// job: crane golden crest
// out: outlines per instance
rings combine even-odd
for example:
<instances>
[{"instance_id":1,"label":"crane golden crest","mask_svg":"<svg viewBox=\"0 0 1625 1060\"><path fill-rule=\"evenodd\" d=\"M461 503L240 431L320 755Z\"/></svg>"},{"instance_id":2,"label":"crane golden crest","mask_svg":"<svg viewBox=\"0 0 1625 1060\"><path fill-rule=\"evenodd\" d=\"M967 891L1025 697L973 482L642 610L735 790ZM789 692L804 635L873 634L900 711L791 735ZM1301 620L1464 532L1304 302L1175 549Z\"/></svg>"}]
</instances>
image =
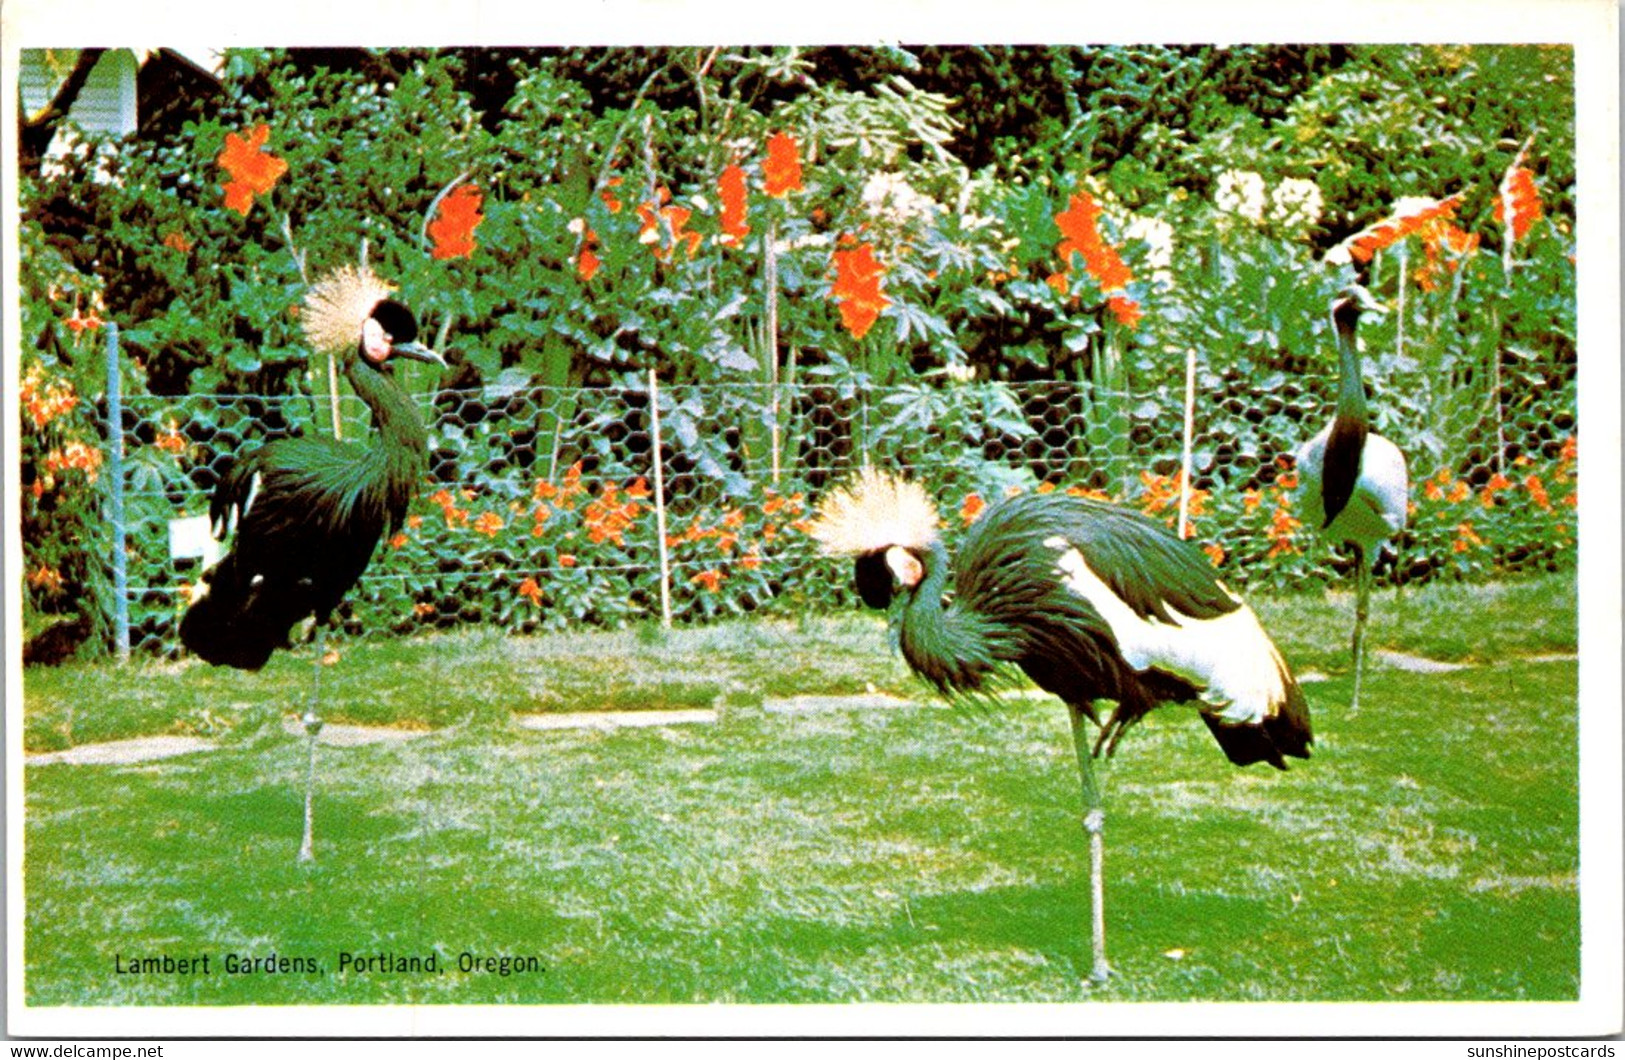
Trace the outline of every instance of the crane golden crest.
<instances>
[{"instance_id":1,"label":"crane golden crest","mask_svg":"<svg viewBox=\"0 0 1625 1060\"><path fill-rule=\"evenodd\" d=\"M354 347L362 325L379 302L390 296L397 289L364 266L346 266L338 267L321 278L308 290L301 312L301 323L307 342L317 352L341 352Z\"/></svg>"},{"instance_id":2,"label":"crane golden crest","mask_svg":"<svg viewBox=\"0 0 1625 1060\"><path fill-rule=\"evenodd\" d=\"M809 532L827 554L855 556L895 546L924 551L938 539L939 513L922 484L872 468L863 468L853 481L831 492L821 502Z\"/></svg>"}]
</instances>

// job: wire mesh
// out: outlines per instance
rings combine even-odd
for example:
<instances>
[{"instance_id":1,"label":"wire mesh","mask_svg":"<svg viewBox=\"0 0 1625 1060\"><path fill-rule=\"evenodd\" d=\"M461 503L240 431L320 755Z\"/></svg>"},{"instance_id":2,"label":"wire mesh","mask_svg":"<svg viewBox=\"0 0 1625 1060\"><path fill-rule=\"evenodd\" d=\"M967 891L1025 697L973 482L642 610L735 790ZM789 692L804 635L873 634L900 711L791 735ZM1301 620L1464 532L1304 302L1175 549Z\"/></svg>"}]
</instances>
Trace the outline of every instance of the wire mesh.
<instances>
[{"instance_id":1,"label":"wire mesh","mask_svg":"<svg viewBox=\"0 0 1625 1060\"><path fill-rule=\"evenodd\" d=\"M380 544L372 563L335 618L341 634L411 633L482 623L521 633L585 623L613 626L659 618L662 574L656 503L664 499L671 611L677 620L845 603L846 570L819 557L803 528L821 491L865 463L908 471L932 488L952 532L984 503L1017 489L1063 489L1111 498L1174 524L1180 500L1184 393L1175 385L1121 393L1071 382L926 384L885 387L822 380L814 383L599 388L494 387L433 393L420 399L431 434L429 471L403 531ZM1412 523L1378 571L1391 581L1572 563L1575 428L1573 372L1531 393L1379 405L1374 426L1408 453L1412 483ZM1292 452L1330 418L1332 379L1287 377L1265 389L1204 377L1198 394L1188 504L1192 534L1232 583L1291 587L1341 576L1345 561L1295 518ZM124 412L131 643L140 653L177 654L176 629L203 561L169 554L169 521L206 513L209 494L236 455L261 442L299 432L332 432L325 398L197 395L181 398L129 397ZM352 396L341 400L343 435L361 446L373 442L365 411ZM659 401L664 498L655 497L652 400Z\"/></svg>"}]
</instances>

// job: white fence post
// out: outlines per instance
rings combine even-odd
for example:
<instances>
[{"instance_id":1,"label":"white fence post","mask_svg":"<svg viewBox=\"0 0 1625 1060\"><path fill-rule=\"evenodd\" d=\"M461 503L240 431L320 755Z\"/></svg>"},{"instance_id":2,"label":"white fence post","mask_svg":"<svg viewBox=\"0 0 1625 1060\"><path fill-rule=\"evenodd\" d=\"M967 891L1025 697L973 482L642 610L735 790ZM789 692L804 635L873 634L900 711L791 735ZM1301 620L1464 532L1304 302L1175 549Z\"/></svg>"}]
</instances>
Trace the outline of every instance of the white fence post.
<instances>
[{"instance_id":1,"label":"white fence post","mask_svg":"<svg viewBox=\"0 0 1625 1060\"><path fill-rule=\"evenodd\" d=\"M649 372L649 385L648 389L651 415L652 451L654 478L654 488L660 568L660 588L661 618L663 627L669 629L672 624L670 592L670 572L663 472L662 441L660 425L658 384L655 370L651 368Z\"/></svg>"},{"instance_id":2,"label":"white fence post","mask_svg":"<svg viewBox=\"0 0 1625 1060\"><path fill-rule=\"evenodd\" d=\"M117 323L106 323L106 375L108 430L108 469L112 530L112 567L114 586L114 631L116 657L121 662L126 662L130 654L130 643L124 485L121 374L119 368L119 329Z\"/></svg>"}]
</instances>

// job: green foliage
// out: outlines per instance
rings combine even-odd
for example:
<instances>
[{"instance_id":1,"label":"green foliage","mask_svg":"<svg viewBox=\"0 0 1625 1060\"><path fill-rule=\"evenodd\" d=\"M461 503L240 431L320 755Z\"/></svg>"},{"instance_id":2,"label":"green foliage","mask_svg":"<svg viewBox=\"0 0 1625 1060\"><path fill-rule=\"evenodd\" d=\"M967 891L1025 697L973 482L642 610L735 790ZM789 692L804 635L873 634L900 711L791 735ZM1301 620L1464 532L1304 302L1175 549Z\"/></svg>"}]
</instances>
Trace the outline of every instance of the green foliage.
<instances>
[{"instance_id":1,"label":"green foliage","mask_svg":"<svg viewBox=\"0 0 1625 1060\"><path fill-rule=\"evenodd\" d=\"M1211 534L1232 579L1277 584L1327 573L1325 564L1279 548L1245 497L1275 487L1282 456L1325 422L1333 385L1326 301L1357 272L1325 252L1408 197L1457 195L1451 251L1437 228L1401 239L1358 272L1396 312L1365 327L1367 382L1379 428L1409 453L1415 479L1443 470L1482 491L1494 478L1550 477L1574 429L1573 54L1566 48L1513 46L1102 48L721 48L231 52L219 94L197 103L179 136L83 145L22 189L24 365L98 394L97 368L62 325L73 305L122 324L127 395L240 394L287 398L308 411L263 427L331 430L327 365L308 361L295 311L309 278L361 256L397 284L455 370L443 380L415 367L403 381L426 401L483 405L490 414L437 425L438 486L468 490L512 527L529 491L581 461L591 483L625 488L649 467L593 396L615 391L645 410L651 371L660 382L675 513L709 519L822 485L851 462L915 464L924 449L980 453L931 483L951 496L1015 485L1089 488L1135 504L1143 477L1177 473L1176 449L1141 457L1182 420L1186 351L1198 351L1193 483L1227 522ZM565 574L544 547L516 540L464 553L442 542L425 577L554 574L593 599L549 602L563 613L615 625L650 597L646 574L595 574L629 565L614 554ZM78 494L81 513L37 525L25 541L29 568L63 571L63 598L101 598L93 494ZM146 505L196 508L203 426L180 421L182 461L148 452L161 431L138 425L132 440ZM1566 561L1573 551L1545 508L1529 503L1526 517L1473 521L1486 553L1508 563ZM225 205L223 147L261 125L286 171L240 212ZM1404 541L1396 577L1489 571L1442 529L1425 522ZM1491 212L1501 179L1525 145L1545 216L1515 242ZM1056 427L1015 386L1040 380L1066 388L1058 403L1076 422L1065 457L1013 460ZM758 607L785 586L737 569L720 597L679 588L681 615ZM447 255L431 229L450 190L478 192L472 253ZM1098 208L1098 241L1120 259L1122 276L1101 267L1058 220L1083 195ZM801 177L770 190L769 140L792 136ZM87 440L88 418L63 436L25 436L25 481L68 436ZM434 594L408 577L388 599L392 624ZM878 265L878 276L842 280L836 255L861 245ZM829 405L823 418L790 415L786 386L807 386ZM527 433L523 482L496 467L513 432ZM744 171L745 193L730 221L720 178L731 165ZM473 617L529 628L510 598ZM338 423L348 437L368 429L353 411Z\"/></svg>"}]
</instances>

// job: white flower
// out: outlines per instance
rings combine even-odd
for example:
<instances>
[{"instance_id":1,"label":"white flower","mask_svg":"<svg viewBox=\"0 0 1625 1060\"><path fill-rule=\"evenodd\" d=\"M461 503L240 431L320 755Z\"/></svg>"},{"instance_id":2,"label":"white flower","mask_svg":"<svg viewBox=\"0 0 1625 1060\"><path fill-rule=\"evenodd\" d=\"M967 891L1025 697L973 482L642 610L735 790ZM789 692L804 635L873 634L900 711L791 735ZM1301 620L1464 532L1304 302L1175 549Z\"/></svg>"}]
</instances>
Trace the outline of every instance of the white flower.
<instances>
[{"instance_id":1,"label":"white flower","mask_svg":"<svg viewBox=\"0 0 1625 1060\"><path fill-rule=\"evenodd\" d=\"M1314 225L1320 218L1323 206L1323 197L1317 184L1311 180L1295 178L1285 178L1271 193L1271 220L1286 228L1300 231Z\"/></svg>"},{"instance_id":2,"label":"white flower","mask_svg":"<svg viewBox=\"0 0 1625 1060\"><path fill-rule=\"evenodd\" d=\"M1140 241L1146 245L1145 266L1152 280L1161 286L1172 286L1171 267L1174 249L1174 233L1172 225L1160 219L1141 215L1131 215L1127 223L1122 228L1124 242Z\"/></svg>"},{"instance_id":3,"label":"white flower","mask_svg":"<svg viewBox=\"0 0 1625 1060\"><path fill-rule=\"evenodd\" d=\"M861 197L870 214L883 223L901 227L916 219L929 221L939 208L934 200L914 190L900 175L889 173L875 173L865 183Z\"/></svg>"},{"instance_id":4,"label":"white flower","mask_svg":"<svg viewBox=\"0 0 1625 1060\"><path fill-rule=\"evenodd\" d=\"M1227 170L1219 175L1214 200L1216 206L1223 212L1235 214L1256 222L1262 222L1266 203L1266 188L1262 176L1253 171Z\"/></svg>"}]
</instances>

